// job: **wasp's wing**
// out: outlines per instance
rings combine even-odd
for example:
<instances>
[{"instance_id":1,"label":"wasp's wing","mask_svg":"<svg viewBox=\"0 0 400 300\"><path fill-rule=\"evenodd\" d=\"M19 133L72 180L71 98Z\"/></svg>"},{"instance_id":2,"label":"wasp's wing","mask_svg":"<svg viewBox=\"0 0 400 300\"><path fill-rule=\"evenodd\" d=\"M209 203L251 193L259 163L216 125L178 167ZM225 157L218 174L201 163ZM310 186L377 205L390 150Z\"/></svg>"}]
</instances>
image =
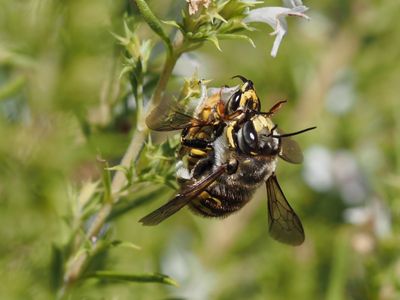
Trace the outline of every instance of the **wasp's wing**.
<instances>
[{"instance_id":1,"label":"wasp's wing","mask_svg":"<svg viewBox=\"0 0 400 300\"><path fill-rule=\"evenodd\" d=\"M156 225L160 223L181 209L202 192L220 176L226 171L226 165L221 165L223 166L218 167L215 171L203 179L198 182L188 186L167 203L146 216L138 221L144 225L151 226Z\"/></svg>"},{"instance_id":2,"label":"wasp's wing","mask_svg":"<svg viewBox=\"0 0 400 300\"><path fill-rule=\"evenodd\" d=\"M177 103L171 104L166 101L162 103L158 106L152 109L152 110L145 120L146 124L150 129L158 131L166 131L179 130L184 128L188 126L201 126L204 122L191 116L192 113L187 111L187 108Z\"/></svg>"},{"instance_id":3,"label":"wasp's wing","mask_svg":"<svg viewBox=\"0 0 400 300\"><path fill-rule=\"evenodd\" d=\"M282 159L290 163L297 164L299 164L303 162L303 156L302 151L298 143L289 137L283 137L279 140L281 140L281 149L279 155ZM280 130L279 129L279 134L283 134L284 133Z\"/></svg>"},{"instance_id":4,"label":"wasp's wing","mask_svg":"<svg viewBox=\"0 0 400 300\"><path fill-rule=\"evenodd\" d=\"M286 199L278 183L276 176L273 173L266 182L267 192L268 197L269 229L270 235L275 239L280 242L292 245L298 245L302 244L305 238L303 227L299 218L289 204Z\"/></svg>"}]
</instances>

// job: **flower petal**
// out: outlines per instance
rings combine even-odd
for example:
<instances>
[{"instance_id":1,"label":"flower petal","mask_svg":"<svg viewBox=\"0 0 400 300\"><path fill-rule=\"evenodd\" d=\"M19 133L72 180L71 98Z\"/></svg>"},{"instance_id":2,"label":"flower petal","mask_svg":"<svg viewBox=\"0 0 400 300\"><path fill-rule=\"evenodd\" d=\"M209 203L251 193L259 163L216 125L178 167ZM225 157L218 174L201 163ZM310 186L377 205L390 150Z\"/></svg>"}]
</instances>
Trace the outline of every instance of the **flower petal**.
<instances>
[{"instance_id":1,"label":"flower petal","mask_svg":"<svg viewBox=\"0 0 400 300\"><path fill-rule=\"evenodd\" d=\"M267 7L255 9L249 12L247 17L243 20L245 23L260 22L265 23L271 26L275 30L270 34L276 36L271 52L271 56L275 57L276 56L281 42L283 38L287 31L287 27L286 16L296 16L304 18L308 20L310 18L303 13L309 9L305 5L294 6L298 3L302 2L298 0L296 1L291 1L291 2L294 7L290 8L284 7Z\"/></svg>"},{"instance_id":2,"label":"flower petal","mask_svg":"<svg viewBox=\"0 0 400 300\"><path fill-rule=\"evenodd\" d=\"M271 52L272 53L270 53L272 57L276 57L280 44L283 38L286 33L286 31L282 29L277 31L276 30L276 35Z\"/></svg>"}]
</instances>

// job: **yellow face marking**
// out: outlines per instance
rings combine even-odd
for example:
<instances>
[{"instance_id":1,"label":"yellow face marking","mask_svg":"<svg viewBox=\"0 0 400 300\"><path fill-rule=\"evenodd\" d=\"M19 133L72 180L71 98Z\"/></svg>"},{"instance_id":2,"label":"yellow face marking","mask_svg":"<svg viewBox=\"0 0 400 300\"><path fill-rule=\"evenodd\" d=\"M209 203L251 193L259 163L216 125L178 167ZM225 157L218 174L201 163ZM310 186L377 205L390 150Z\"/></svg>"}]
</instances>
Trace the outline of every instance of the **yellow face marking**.
<instances>
[{"instance_id":1,"label":"yellow face marking","mask_svg":"<svg viewBox=\"0 0 400 300\"><path fill-rule=\"evenodd\" d=\"M233 137L233 131L235 122L234 121L232 125L231 123L227 128L226 131L227 129L226 133L229 144L231 148L235 148L235 145Z\"/></svg>"},{"instance_id":2,"label":"yellow face marking","mask_svg":"<svg viewBox=\"0 0 400 300\"><path fill-rule=\"evenodd\" d=\"M262 115L257 115L252 118L253 124L255 128L256 132L260 132L261 130L265 128L269 131L274 127L274 125L270 118L268 118Z\"/></svg>"}]
</instances>

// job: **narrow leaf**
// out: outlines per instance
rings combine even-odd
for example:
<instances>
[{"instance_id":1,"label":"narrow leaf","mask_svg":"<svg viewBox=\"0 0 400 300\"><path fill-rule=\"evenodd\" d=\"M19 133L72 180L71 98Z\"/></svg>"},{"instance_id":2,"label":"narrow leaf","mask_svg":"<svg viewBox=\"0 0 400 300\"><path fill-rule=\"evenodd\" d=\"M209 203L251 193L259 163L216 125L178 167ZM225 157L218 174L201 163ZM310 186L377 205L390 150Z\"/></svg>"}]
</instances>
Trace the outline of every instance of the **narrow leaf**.
<instances>
[{"instance_id":1,"label":"narrow leaf","mask_svg":"<svg viewBox=\"0 0 400 300\"><path fill-rule=\"evenodd\" d=\"M64 258L62 250L57 246L53 244L52 247L51 269L51 274L50 278L51 282L51 289L56 290L61 286L63 277L63 270Z\"/></svg>"},{"instance_id":2,"label":"narrow leaf","mask_svg":"<svg viewBox=\"0 0 400 300\"><path fill-rule=\"evenodd\" d=\"M112 201L111 190L111 177L109 168L107 162L105 162L105 165L103 169L103 176L104 194L104 198L105 202L110 202Z\"/></svg>"},{"instance_id":3,"label":"narrow leaf","mask_svg":"<svg viewBox=\"0 0 400 300\"><path fill-rule=\"evenodd\" d=\"M142 196L140 196L131 201L122 201L122 198L115 206L114 204L113 209L109 216L108 215L107 221L110 221L134 209L143 205L144 204L148 204L156 200L157 200L160 195L165 195L166 189L162 188L160 188L153 191Z\"/></svg>"},{"instance_id":4,"label":"narrow leaf","mask_svg":"<svg viewBox=\"0 0 400 300\"><path fill-rule=\"evenodd\" d=\"M223 39L228 39L235 40L233 39L239 40L243 40L248 42L255 48L256 46L252 39L245 35L239 34L217 34L217 37L222 40Z\"/></svg>"},{"instance_id":5,"label":"narrow leaf","mask_svg":"<svg viewBox=\"0 0 400 300\"><path fill-rule=\"evenodd\" d=\"M147 4L145 0L135 0L135 4L136 3L139 10L144 19L151 29L164 41L170 52L172 52L172 47L171 42L166 34L162 28L162 26L160 20L156 17Z\"/></svg>"},{"instance_id":6,"label":"narrow leaf","mask_svg":"<svg viewBox=\"0 0 400 300\"><path fill-rule=\"evenodd\" d=\"M82 187L79 193L78 200L79 205L80 207L84 207L88 202L91 198L92 199L95 193L98 186L98 182L86 182Z\"/></svg>"},{"instance_id":7,"label":"narrow leaf","mask_svg":"<svg viewBox=\"0 0 400 300\"><path fill-rule=\"evenodd\" d=\"M106 168L108 169L106 170L113 171L117 171L126 173L128 170L128 168L124 166L120 165L116 165L116 166Z\"/></svg>"},{"instance_id":8,"label":"narrow leaf","mask_svg":"<svg viewBox=\"0 0 400 300\"><path fill-rule=\"evenodd\" d=\"M141 250L141 247L134 244L130 242L123 241L117 240L115 240L111 242L111 245L115 247L125 247L137 250Z\"/></svg>"},{"instance_id":9,"label":"narrow leaf","mask_svg":"<svg viewBox=\"0 0 400 300\"><path fill-rule=\"evenodd\" d=\"M177 21L171 20L162 20L162 24L163 23L167 25L175 27L179 29L182 29L181 25L176 22Z\"/></svg>"},{"instance_id":10,"label":"narrow leaf","mask_svg":"<svg viewBox=\"0 0 400 300\"><path fill-rule=\"evenodd\" d=\"M97 271L92 273L87 276L102 279L118 281L143 282L141 283L158 283L170 285L174 286L178 286L177 282L171 278L169 276L157 273L143 274L134 274L111 271L103 270L105 271Z\"/></svg>"},{"instance_id":11,"label":"narrow leaf","mask_svg":"<svg viewBox=\"0 0 400 300\"><path fill-rule=\"evenodd\" d=\"M208 40L212 42L218 50L222 52L222 48L221 50L218 39L215 35L211 36L210 36L206 38Z\"/></svg>"}]
</instances>

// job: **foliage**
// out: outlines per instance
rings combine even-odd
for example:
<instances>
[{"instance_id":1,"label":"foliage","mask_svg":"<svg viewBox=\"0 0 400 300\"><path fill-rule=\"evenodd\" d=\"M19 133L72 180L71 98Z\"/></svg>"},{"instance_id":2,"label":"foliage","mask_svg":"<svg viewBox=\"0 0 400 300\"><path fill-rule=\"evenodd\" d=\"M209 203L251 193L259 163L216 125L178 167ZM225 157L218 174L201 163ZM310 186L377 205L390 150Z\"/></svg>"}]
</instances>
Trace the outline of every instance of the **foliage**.
<instances>
[{"instance_id":1,"label":"foliage","mask_svg":"<svg viewBox=\"0 0 400 300\"><path fill-rule=\"evenodd\" d=\"M88 298L150 299L174 297L192 299L397 299L399 295L399 222L400 158L399 119L396 84L399 80L399 21L396 13L400 8L396 1L309 1L311 22L288 20L290 31L275 60L264 51L273 39L266 40L263 27L246 23L248 12L266 5L282 5L278 0L263 4L254 1L216 0L190 15L186 1L85 1L59 2L36 0L22 2L0 0L0 234L2 241L0 248L0 294L5 299ZM184 79L197 71L201 78L214 78L212 86L233 85L230 77L240 73L252 79L265 108L281 98L290 100L275 118L283 128L294 129L315 125L319 130L298 138L305 151L305 164L300 168L278 165L278 171L285 194L301 216L306 232L306 244L293 248L278 244L268 237L266 207L262 189L251 203L236 215L224 220L203 220L184 211L156 228L142 228L136 221L175 193L175 152L180 143L177 135L150 134L144 123L146 111L172 97L198 96Z\"/></svg>"}]
</instances>

